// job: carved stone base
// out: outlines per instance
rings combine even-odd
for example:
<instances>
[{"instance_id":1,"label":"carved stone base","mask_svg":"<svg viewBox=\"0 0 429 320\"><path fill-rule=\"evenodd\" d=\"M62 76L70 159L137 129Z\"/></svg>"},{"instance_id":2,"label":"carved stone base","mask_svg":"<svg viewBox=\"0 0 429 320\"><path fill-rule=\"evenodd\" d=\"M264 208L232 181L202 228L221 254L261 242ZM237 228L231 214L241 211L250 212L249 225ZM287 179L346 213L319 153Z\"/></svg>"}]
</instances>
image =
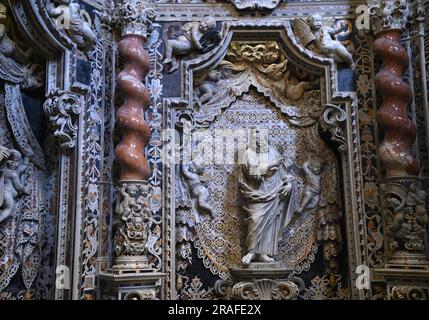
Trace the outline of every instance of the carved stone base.
<instances>
[{"instance_id":1,"label":"carved stone base","mask_svg":"<svg viewBox=\"0 0 429 320\"><path fill-rule=\"evenodd\" d=\"M248 266L239 268L231 268L229 269L233 279L240 280L252 280L264 278L273 279L286 279L292 271L287 269L282 268L281 264L277 263L266 263L252 262Z\"/></svg>"},{"instance_id":2,"label":"carved stone base","mask_svg":"<svg viewBox=\"0 0 429 320\"><path fill-rule=\"evenodd\" d=\"M117 274L109 273L100 273L99 278L101 283L102 293L102 299L113 300L156 300L163 299L163 295L162 288L165 276L165 273L150 272L152 273Z\"/></svg>"},{"instance_id":3,"label":"carved stone base","mask_svg":"<svg viewBox=\"0 0 429 320\"><path fill-rule=\"evenodd\" d=\"M115 257L113 269L113 273L137 273L147 271L153 271L153 266L148 262L147 253L147 242L150 232L152 212L150 205L150 199L152 190L150 185L144 181L130 181L126 182L122 182L118 190L119 192L115 214L115 234L114 241Z\"/></svg>"},{"instance_id":4,"label":"carved stone base","mask_svg":"<svg viewBox=\"0 0 429 320\"><path fill-rule=\"evenodd\" d=\"M297 299L299 292L298 285L287 278L291 271L286 269L282 269L280 265L276 263L252 263L245 268L232 268L229 270L232 277L232 281L226 281L220 280L215 285L215 289L218 295L226 299L241 300L292 300Z\"/></svg>"},{"instance_id":5,"label":"carved stone base","mask_svg":"<svg viewBox=\"0 0 429 320\"><path fill-rule=\"evenodd\" d=\"M113 272L118 274L129 273L151 272L155 270L152 267L148 262L147 256L120 256L115 258L115 264L112 268Z\"/></svg>"},{"instance_id":6,"label":"carved stone base","mask_svg":"<svg viewBox=\"0 0 429 320\"><path fill-rule=\"evenodd\" d=\"M400 268L396 265L394 267L379 269L374 270L374 278L380 279L382 281L386 284L387 299L392 300L426 300L429 296L429 269L421 266L411 266Z\"/></svg>"},{"instance_id":7,"label":"carved stone base","mask_svg":"<svg viewBox=\"0 0 429 320\"><path fill-rule=\"evenodd\" d=\"M429 267L429 262L427 256L427 243L429 219L426 207L427 196L426 191L422 188L421 183L418 177L406 176L408 177L396 177L388 178L382 187L383 195L383 215L385 231L385 243L386 267L392 266L409 268L418 267L422 268Z\"/></svg>"},{"instance_id":8,"label":"carved stone base","mask_svg":"<svg viewBox=\"0 0 429 320\"><path fill-rule=\"evenodd\" d=\"M397 252L390 256L386 265L386 268L402 268L406 269L410 268L425 270L429 270L429 262L425 254L416 254L405 252Z\"/></svg>"}]
</instances>

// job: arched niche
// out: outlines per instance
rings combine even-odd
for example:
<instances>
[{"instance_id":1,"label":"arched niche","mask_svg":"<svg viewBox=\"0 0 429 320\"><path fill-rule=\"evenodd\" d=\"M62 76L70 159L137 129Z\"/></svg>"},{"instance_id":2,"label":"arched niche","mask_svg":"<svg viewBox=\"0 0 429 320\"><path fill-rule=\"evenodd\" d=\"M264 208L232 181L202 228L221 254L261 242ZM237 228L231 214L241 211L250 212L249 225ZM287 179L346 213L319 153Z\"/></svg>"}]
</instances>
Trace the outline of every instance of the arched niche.
<instances>
[{"instance_id":1,"label":"arched niche","mask_svg":"<svg viewBox=\"0 0 429 320\"><path fill-rule=\"evenodd\" d=\"M228 268L239 262L240 249L235 250L231 256L222 256L218 259L210 247L217 239L220 246L224 246L221 242L229 235L224 233L211 238L204 236L204 227L209 235L212 230L229 228L221 225L225 218L221 213L227 206L215 209L217 220L202 214L197 217L198 209L180 170L179 162L183 155L183 132L196 129L215 130L214 124L221 118L225 124L226 113L239 113L250 105L257 109L265 105L275 121L286 123L284 133L298 127L307 132L297 135L312 140L313 150L307 158L328 154L326 172L322 174L322 186L330 188L329 194L322 194L321 199L326 202L318 207L327 212L325 216L319 215L316 231L307 235L315 238L313 245L309 245L301 256L306 256L298 264L297 274L309 270L314 260L310 255L318 250L327 250L333 244L347 256L349 283L354 283L355 277L354 270L361 260L361 253L351 248L359 247L356 241L359 228L358 208L353 203L360 202L360 186L356 187L354 159L359 152L355 140L357 133L355 92L339 92L337 67L333 60L316 55L298 44L289 21L251 22L241 21L237 22L225 22L222 27L222 39L216 48L210 52L182 62L181 67L181 97L164 98L165 129L177 130L166 138L164 169L166 174L164 208L166 227L178 232L171 231L164 241L166 250L165 269L168 273L167 296L175 296L176 271L168 267L182 262L180 253L189 249L189 243L194 247L205 268L218 278L228 279ZM318 81L318 109L306 111L305 106L309 99L306 92L298 99L285 98L281 96L282 90L275 86L270 87L266 69L269 65L280 64L285 59L294 71L307 74L311 79ZM266 43L276 43L280 55L276 61L259 68L248 61L231 61L231 48L242 43L252 47ZM233 183L226 188L230 177L235 175L234 169L228 173L205 168L203 184L214 198L224 187L224 197L213 202L218 204L232 193L236 195L237 186ZM214 87L222 83L223 89L215 92L209 101L197 106L195 100L200 94L198 86L207 82ZM228 67L234 69L227 63L238 64L231 78L205 79L211 70ZM239 212L231 221L230 234L242 229L243 216ZM322 238L323 228L335 230L331 241ZM218 177L227 176L225 184L216 189L213 181ZM333 143L329 146L320 137L320 132L326 132ZM298 175L297 194L301 191L304 180ZM305 157L301 155L296 167L301 167ZM242 243L243 237L237 236L233 243ZM352 296L358 296L358 292L350 285ZM283 252L283 260L294 254ZM316 154L317 145L322 146L320 154ZM289 166L293 167L293 159L289 159ZM312 221L306 220L307 226L311 225ZM307 81L298 78L298 83ZM306 144L305 139L298 144ZM236 205L236 213L241 204ZM298 194L296 202L301 201Z\"/></svg>"}]
</instances>

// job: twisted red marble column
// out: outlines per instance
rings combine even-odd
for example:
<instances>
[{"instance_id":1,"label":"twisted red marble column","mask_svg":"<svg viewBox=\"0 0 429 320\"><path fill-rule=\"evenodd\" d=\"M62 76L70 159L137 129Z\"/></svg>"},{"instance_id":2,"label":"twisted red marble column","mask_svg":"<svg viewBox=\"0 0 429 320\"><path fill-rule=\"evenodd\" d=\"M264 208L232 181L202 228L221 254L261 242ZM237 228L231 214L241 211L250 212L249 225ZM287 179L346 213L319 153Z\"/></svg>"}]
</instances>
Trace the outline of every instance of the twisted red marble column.
<instances>
[{"instance_id":1,"label":"twisted red marble column","mask_svg":"<svg viewBox=\"0 0 429 320\"><path fill-rule=\"evenodd\" d=\"M398 29L388 29L377 34L375 44L375 50L377 55L382 58L383 64L381 70L377 73L375 81L376 90L382 97L382 105L377 114L377 118L384 131L384 139L379 148L379 155L387 170L386 177L395 177L411 175L415 176L419 174L419 164L412 154L411 149L416 138L416 125L407 117L407 109L412 97L412 91L409 85L402 80L402 77L407 70L409 61L407 51L400 45L400 41L402 30Z\"/></svg>"},{"instance_id":2,"label":"twisted red marble column","mask_svg":"<svg viewBox=\"0 0 429 320\"><path fill-rule=\"evenodd\" d=\"M119 163L121 171L120 176L120 181L139 180L147 180L151 175L151 170L147 161L144 155L144 148L148 145L151 136L151 132L150 128L144 119L144 113L151 103L149 92L145 85L142 82L149 69L149 57L144 48L146 38L138 35L126 35L119 43L119 52L124 62L123 70L119 74L117 78L117 83L124 100L124 104L118 109L116 118L117 122L120 127L122 135L120 143L116 146L116 158Z\"/></svg>"}]
</instances>

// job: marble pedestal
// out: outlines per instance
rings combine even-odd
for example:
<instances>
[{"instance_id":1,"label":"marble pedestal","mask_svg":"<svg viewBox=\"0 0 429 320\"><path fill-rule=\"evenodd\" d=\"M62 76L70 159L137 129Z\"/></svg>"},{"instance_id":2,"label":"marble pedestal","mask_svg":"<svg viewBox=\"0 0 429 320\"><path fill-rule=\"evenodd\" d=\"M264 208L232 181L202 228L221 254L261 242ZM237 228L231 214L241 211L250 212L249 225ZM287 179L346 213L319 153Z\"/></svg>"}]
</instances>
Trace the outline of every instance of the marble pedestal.
<instances>
[{"instance_id":1,"label":"marble pedestal","mask_svg":"<svg viewBox=\"0 0 429 320\"><path fill-rule=\"evenodd\" d=\"M156 300L163 299L162 287L165 277L165 273L153 272L131 273L126 273L118 274L105 272L107 273L99 273L99 279L101 284L103 295L103 299L108 300Z\"/></svg>"},{"instance_id":2,"label":"marble pedestal","mask_svg":"<svg viewBox=\"0 0 429 320\"><path fill-rule=\"evenodd\" d=\"M231 281L218 281L215 288L218 295L226 299L239 300L292 300L297 299L299 293L299 289L298 285L288 278L292 270L282 268L280 264L274 263L252 263L247 266L236 268L230 268L229 270L232 278Z\"/></svg>"},{"instance_id":3,"label":"marble pedestal","mask_svg":"<svg viewBox=\"0 0 429 320\"><path fill-rule=\"evenodd\" d=\"M372 276L372 280L377 282L378 281L385 283L387 298L389 300L427 300L429 297L429 266L417 265L419 266L405 265L401 266L397 265L386 265L385 268L377 269L374 270Z\"/></svg>"}]
</instances>

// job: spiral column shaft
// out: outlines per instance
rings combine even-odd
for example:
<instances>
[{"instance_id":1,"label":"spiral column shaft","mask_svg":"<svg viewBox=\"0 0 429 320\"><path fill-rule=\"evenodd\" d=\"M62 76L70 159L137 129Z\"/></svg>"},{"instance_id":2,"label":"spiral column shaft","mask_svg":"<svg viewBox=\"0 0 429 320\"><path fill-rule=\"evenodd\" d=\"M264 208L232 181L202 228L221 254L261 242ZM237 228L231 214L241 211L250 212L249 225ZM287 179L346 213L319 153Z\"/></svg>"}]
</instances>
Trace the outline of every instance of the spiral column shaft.
<instances>
[{"instance_id":1,"label":"spiral column shaft","mask_svg":"<svg viewBox=\"0 0 429 320\"><path fill-rule=\"evenodd\" d=\"M419 165L412 152L412 148L416 138L416 126L408 117L407 111L413 96L413 92L410 86L401 79L409 67L409 59L407 51L402 47L400 42L403 31L407 28L415 9L415 4L410 1L380 0L371 6L369 11L372 15L371 26L375 34L374 48L376 55L382 59L382 66L375 78L375 85L377 93L382 99L382 104L377 113L377 119L384 132L384 138L378 149L379 156L386 169L386 173L380 186L380 196L381 212L383 223L384 247L384 264L380 267L373 270L374 277L385 284L387 297L389 300L402 299L408 294L410 287L400 284L407 281L413 282L413 290L421 292L429 279L429 262L425 254L427 238L428 222L425 204L427 196L418 176L420 172ZM417 271L420 283L414 282Z\"/></svg>"},{"instance_id":2,"label":"spiral column shaft","mask_svg":"<svg viewBox=\"0 0 429 320\"><path fill-rule=\"evenodd\" d=\"M411 150L416 138L416 126L408 117L407 110L412 97L412 91L409 85L402 80L402 78L408 67L409 62L407 51L400 45L400 41L402 30L398 29L389 29L381 32L376 35L376 40L374 45L376 54L382 59L383 65L381 69L377 74L375 80L376 89L378 93L382 98L382 104L377 113L377 119L384 131L384 138L379 148L379 156L386 168L386 177L400 177L410 175L415 176L419 174L419 164L413 155Z\"/></svg>"},{"instance_id":3,"label":"spiral column shaft","mask_svg":"<svg viewBox=\"0 0 429 320\"><path fill-rule=\"evenodd\" d=\"M144 45L146 38L138 35L125 35L119 43L119 52L124 62L124 67L117 77L117 82L119 90L123 97L124 101L123 105L118 109L116 116L116 120L120 128L122 136L120 142L117 146L115 151L117 160L120 166L121 171L120 176L120 181L139 180L147 180L151 175L151 170L147 160L144 154L144 150L150 141L151 133L151 129L144 119L144 112L150 106L151 102L149 91L143 83L143 80L149 69L149 56L145 50Z\"/></svg>"}]
</instances>

